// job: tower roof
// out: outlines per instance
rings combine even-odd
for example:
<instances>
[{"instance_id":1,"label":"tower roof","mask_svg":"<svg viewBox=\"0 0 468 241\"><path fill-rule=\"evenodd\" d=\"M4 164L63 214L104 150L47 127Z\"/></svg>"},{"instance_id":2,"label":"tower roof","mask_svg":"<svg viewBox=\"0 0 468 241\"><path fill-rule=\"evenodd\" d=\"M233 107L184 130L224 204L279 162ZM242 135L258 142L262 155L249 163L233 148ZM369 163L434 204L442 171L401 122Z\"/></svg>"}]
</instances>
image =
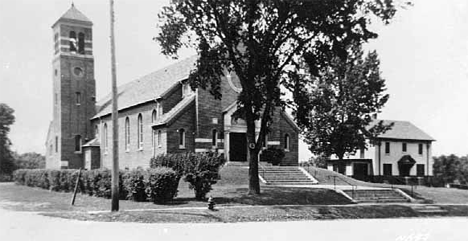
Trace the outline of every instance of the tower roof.
<instances>
[{"instance_id":1,"label":"tower roof","mask_svg":"<svg viewBox=\"0 0 468 241\"><path fill-rule=\"evenodd\" d=\"M88 18L74 6L73 2L71 6L52 26L53 27L59 22L65 22L78 23L91 26L92 24L91 20Z\"/></svg>"}]
</instances>

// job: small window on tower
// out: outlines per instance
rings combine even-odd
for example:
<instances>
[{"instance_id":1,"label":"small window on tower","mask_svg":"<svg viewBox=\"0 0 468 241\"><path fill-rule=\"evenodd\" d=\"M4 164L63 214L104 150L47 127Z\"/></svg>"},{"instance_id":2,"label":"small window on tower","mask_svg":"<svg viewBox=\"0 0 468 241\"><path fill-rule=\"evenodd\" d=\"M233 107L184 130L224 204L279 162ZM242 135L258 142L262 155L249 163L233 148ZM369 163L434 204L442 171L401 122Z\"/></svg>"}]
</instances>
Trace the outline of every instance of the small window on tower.
<instances>
[{"instance_id":1,"label":"small window on tower","mask_svg":"<svg viewBox=\"0 0 468 241\"><path fill-rule=\"evenodd\" d=\"M82 140L80 135L76 135L75 138L75 152L81 152Z\"/></svg>"},{"instance_id":2,"label":"small window on tower","mask_svg":"<svg viewBox=\"0 0 468 241\"><path fill-rule=\"evenodd\" d=\"M79 33L78 36L78 53L81 54L85 54L85 37L84 33Z\"/></svg>"},{"instance_id":3,"label":"small window on tower","mask_svg":"<svg viewBox=\"0 0 468 241\"><path fill-rule=\"evenodd\" d=\"M77 47L77 44L76 33L73 31L71 31L69 35L69 51L73 53L76 53L78 45Z\"/></svg>"},{"instance_id":4,"label":"small window on tower","mask_svg":"<svg viewBox=\"0 0 468 241\"><path fill-rule=\"evenodd\" d=\"M81 105L81 93L80 92L76 92L76 105Z\"/></svg>"}]
</instances>

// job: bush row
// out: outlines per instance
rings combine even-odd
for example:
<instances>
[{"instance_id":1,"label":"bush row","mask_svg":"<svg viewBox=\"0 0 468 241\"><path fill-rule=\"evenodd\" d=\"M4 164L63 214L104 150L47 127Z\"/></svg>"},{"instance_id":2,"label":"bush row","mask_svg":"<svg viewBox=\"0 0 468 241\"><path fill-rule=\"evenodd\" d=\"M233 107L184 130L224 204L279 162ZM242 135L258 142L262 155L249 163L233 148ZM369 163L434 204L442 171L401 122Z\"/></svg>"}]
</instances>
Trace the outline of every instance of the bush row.
<instances>
[{"instance_id":1,"label":"bush row","mask_svg":"<svg viewBox=\"0 0 468 241\"><path fill-rule=\"evenodd\" d=\"M151 201L155 203L164 203L173 199L177 194L178 183L180 178L178 174L170 168L161 167L153 169L138 169L129 171L127 170L119 172L119 179L120 199L126 199L138 201ZM19 169L14 172L13 176L14 180L17 184L63 192L72 192L79 174L78 170L67 169L63 170L27 169ZM79 185L79 192L94 196L107 198L111 198L111 170L107 169L97 169L95 170L82 170Z\"/></svg>"},{"instance_id":2,"label":"bush row","mask_svg":"<svg viewBox=\"0 0 468 241\"><path fill-rule=\"evenodd\" d=\"M174 154L160 155L152 159L150 163L150 168L164 167L168 167L176 171L179 177L184 177L184 181L188 182L190 188L194 190L196 200L201 200L205 199L208 192L212 190L212 185L216 183L220 179L219 170L221 166L226 162L223 156L216 153L182 153L180 154Z\"/></svg>"}]
</instances>

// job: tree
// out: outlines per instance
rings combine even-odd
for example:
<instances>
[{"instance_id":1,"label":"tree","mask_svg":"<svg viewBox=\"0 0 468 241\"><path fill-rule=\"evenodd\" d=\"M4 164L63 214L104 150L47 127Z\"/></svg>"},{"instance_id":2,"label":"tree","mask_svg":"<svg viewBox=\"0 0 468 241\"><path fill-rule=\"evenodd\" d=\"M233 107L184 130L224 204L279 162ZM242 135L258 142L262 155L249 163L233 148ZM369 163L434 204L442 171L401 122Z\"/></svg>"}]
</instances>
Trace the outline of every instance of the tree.
<instances>
[{"instance_id":1,"label":"tree","mask_svg":"<svg viewBox=\"0 0 468 241\"><path fill-rule=\"evenodd\" d=\"M45 157L42 155L38 153L34 152L27 152L29 153L24 153L20 155L19 155L15 153L14 154L15 165L17 169L41 169L45 168Z\"/></svg>"},{"instance_id":2,"label":"tree","mask_svg":"<svg viewBox=\"0 0 468 241\"><path fill-rule=\"evenodd\" d=\"M200 87L209 90L217 98L221 98L220 87L221 76L228 72L234 71L240 82L242 89L237 101L238 109L234 117L245 119L247 127L247 142L250 148L248 152L249 166L249 194L260 194L258 171L258 156L264 137L272 123L272 113L279 108L290 106L293 102L284 98L285 90L293 91L299 87L298 83L308 81L298 77L299 64L305 59L314 64L309 72L314 75L327 61L327 55L343 55L345 46L352 42L361 43L378 36L367 28L372 19L380 19L387 23L394 15L397 8L392 0L342 0L322 1L300 0L238 0L228 1L206 0L173 0L169 6L163 8L159 16L162 22L160 35L155 38L161 45L163 54L177 58L178 50L182 47L195 47L198 53L196 68L189 76L188 81L193 88ZM255 132L255 120L260 120L260 129L257 136Z\"/></svg>"},{"instance_id":3,"label":"tree","mask_svg":"<svg viewBox=\"0 0 468 241\"><path fill-rule=\"evenodd\" d=\"M9 132L10 130L10 126L14 123L15 119L13 114L14 110L4 103L0 103L0 174L11 174L15 167L14 166L12 154L11 149L10 151L11 142L8 137Z\"/></svg>"},{"instance_id":4,"label":"tree","mask_svg":"<svg viewBox=\"0 0 468 241\"><path fill-rule=\"evenodd\" d=\"M455 180L459 180L461 174L460 171L461 164L460 159L459 157L453 154L452 154L448 156L443 155L439 157L434 157L433 168L433 174L436 181L440 181L445 185L449 183L453 183Z\"/></svg>"},{"instance_id":5,"label":"tree","mask_svg":"<svg viewBox=\"0 0 468 241\"><path fill-rule=\"evenodd\" d=\"M306 105L301 105L296 114L299 124L302 128L305 142L310 145L310 150L317 155L330 156L335 154L341 162L345 154L354 154L357 150L366 148L366 139L373 139L390 128L391 124L384 125L382 121L370 127L375 118L389 98L389 94L384 94L385 88L385 80L380 76L378 55L375 51L364 57L364 53L359 46L349 46L348 55L344 60L338 57L333 58L328 67L321 71L318 77L313 78L306 87L309 91L301 93L301 98L308 101Z\"/></svg>"}]
</instances>

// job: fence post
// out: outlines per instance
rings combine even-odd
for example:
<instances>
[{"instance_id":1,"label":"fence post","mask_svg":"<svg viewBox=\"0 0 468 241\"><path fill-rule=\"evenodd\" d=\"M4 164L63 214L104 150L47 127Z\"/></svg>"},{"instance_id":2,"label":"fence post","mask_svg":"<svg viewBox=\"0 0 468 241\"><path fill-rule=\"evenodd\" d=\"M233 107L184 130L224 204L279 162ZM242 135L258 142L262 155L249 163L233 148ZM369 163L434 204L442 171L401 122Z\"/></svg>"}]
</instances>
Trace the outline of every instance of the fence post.
<instances>
[{"instance_id":1,"label":"fence post","mask_svg":"<svg viewBox=\"0 0 468 241\"><path fill-rule=\"evenodd\" d=\"M78 175L75 186L73 196L71 201L71 205L73 206L75 202L76 194L78 189L79 181L80 183L81 171L82 169L80 168L78 172L79 172Z\"/></svg>"}]
</instances>

